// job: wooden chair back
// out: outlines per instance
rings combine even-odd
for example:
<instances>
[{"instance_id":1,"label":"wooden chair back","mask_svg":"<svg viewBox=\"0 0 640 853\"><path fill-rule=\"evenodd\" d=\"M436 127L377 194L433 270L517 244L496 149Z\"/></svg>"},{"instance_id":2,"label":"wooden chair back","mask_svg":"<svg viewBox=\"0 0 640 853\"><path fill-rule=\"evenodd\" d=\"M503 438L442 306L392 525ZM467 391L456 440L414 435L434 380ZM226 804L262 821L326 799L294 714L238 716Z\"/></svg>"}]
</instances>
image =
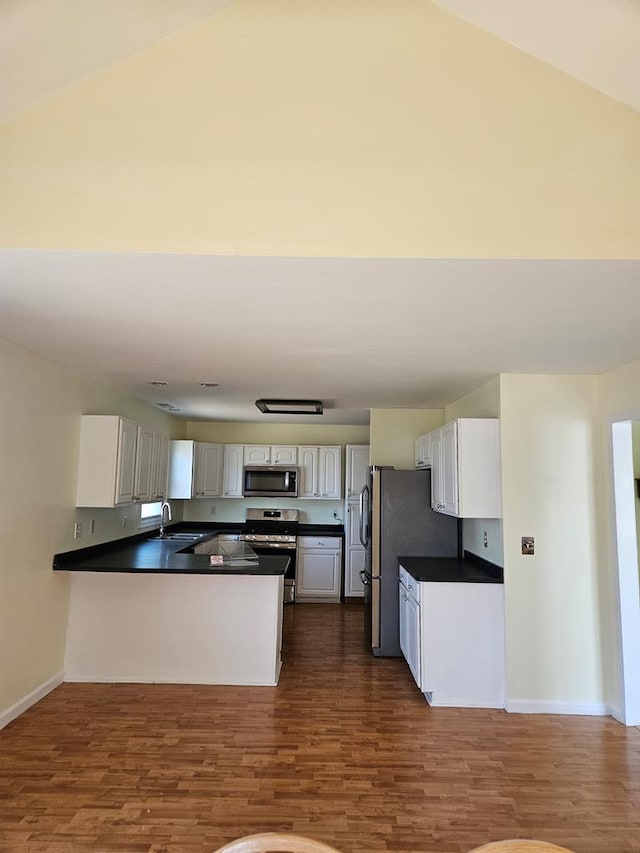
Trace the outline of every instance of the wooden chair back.
<instances>
[{"instance_id":1,"label":"wooden chair back","mask_svg":"<svg viewBox=\"0 0 640 853\"><path fill-rule=\"evenodd\" d=\"M521 839L514 839L488 843L476 848L469 853L573 853L568 849L554 844L541 841Z\"/></svg>"},{"instance_id":2,"label":"wooden chair back","mask_svg":"<svg viewBox=\"0 0 640 853\"><path fill-rule=\"evenodd\" d=\"M215 853L341 853L334 848L313 839L288 833L267 832L243 837L219 848Z\"/></svg>"}]
</instances>

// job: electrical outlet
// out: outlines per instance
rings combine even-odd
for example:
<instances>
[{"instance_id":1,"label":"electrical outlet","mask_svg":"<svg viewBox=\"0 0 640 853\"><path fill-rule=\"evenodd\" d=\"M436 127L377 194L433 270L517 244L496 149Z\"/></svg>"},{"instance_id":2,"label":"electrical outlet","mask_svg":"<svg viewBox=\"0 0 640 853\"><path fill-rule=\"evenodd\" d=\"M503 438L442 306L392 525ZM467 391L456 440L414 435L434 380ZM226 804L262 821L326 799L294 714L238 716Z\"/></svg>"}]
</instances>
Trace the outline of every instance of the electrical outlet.
<instances>
[{"instance_id":1,"label":"electrical outlet","mask_svg":"<svg viewBox=\"0 0 640 853\"><path fill-rule=\"evenodd\" d=\"M210 514L211 516L215 516L216 512L216 508L215 504L211 504L210 507Z\"/></svg>"},{"instance_id":2,"label":"electrical outlet","mask_svg":"<svg viewBox=\"0 0 640 853\"><path fill-rule=\"evenodd\" d=\"M78 521L76 521L74 525L74 539L78 539L81 538L82 534L82 526L83 528L82 522Z\"/></svg>"},{"instance_id":3,"label":"electrical outlet","mask_svg":"<svg viewBox=\"0 0 640 853\"><path fill-rule=\"evenodd\" d=\"M91 519L89 523L89 532L92 536L95 532L95 519Z\"/></svg>"},{"instance_id":4,"label":"electrical outlet","mask_svg":"<svg viewBox=\"0 0 640 853\"><path fill-rule=\"evenodd\" d=\"M483 544L485 548L488 548L488 535L486 529L483 533Z\"/></svg>"},{"instance_id":5,"label":"electrical outlet","mask_svg":"<svg viewBox=\"0 0 640 853\"><path fill-rule=\"evenodd\" d=\"M127 526L127 517L128 516L124 515L121 520L121 524L122 528L126 528Z\"/></svg>"}]
</instances>

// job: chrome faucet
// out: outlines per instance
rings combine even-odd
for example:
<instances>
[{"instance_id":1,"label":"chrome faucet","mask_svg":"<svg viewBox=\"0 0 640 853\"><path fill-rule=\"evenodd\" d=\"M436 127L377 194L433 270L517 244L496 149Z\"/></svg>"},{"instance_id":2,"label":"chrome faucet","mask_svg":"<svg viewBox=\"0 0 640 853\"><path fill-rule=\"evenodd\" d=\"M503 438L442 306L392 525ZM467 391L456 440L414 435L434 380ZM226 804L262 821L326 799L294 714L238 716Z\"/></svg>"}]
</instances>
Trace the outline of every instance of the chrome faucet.
<instances>
[{"instance_id":1,"label":"chrome faucet","mask_svg":"<svg viewBox=\"0 0 640 853\"><path fill-rule=\"evenodd\" d=\"M160 524L159 535L162 539L166 536L164 528L165 522L165 508L167 511L167 521L171 521L172 519L171 507L169 502L166 499L162 501L160 511Z\"/></svg>"}]
</instances>

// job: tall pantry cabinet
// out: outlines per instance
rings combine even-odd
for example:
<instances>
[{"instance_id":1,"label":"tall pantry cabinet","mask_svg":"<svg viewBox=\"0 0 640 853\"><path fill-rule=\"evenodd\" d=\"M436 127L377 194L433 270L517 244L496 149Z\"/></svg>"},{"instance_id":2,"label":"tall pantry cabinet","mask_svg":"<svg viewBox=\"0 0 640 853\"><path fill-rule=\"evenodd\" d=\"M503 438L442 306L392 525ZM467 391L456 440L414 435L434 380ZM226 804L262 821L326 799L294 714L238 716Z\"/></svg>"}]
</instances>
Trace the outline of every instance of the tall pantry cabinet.
<instances>
[{"instance_id":1,"label":"tall pantry cabinet","mask_svg":"<svg viewBox=\"0 0 640 853\"><path fill-rule=\"evenodd\" d=\"M347 598L364 597L364 589L360 573L365 568L365 551L360 541L359 532L360 519L359 512L359 499L360 493L367 481L369 465L369 445L346 445L345 506L345 559L344 596Z\"/></svg>"}]
</instances>

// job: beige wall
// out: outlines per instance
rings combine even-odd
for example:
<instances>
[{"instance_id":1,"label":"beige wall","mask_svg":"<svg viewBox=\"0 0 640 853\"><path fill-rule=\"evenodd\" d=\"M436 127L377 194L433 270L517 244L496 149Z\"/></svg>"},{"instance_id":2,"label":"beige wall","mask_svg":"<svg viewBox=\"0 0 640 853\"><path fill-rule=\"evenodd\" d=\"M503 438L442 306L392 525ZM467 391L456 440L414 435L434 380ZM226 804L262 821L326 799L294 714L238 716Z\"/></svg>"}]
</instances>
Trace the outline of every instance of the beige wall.
<instances>
[{"instance_id":1,"label":"beige wall","mask_svg":"<svg viewBox=\"0 0 640 853\"><path fill-rule=\"evenodd\" d=\"M298 256L375 257L637 257L637 200L640 195L640 117L634 111L423 0L237 0L217 14L113 65L21 115L0 129L0 231L3 246Z\"/></svg>"},{"instance_id":2,"label":"beige wall","mask_svg":"<svg viewBox=\"0 0 640 853\"><path fill-rule=\"evenodd\" d=\"M122 396L107 386L94 383L0 338L0 465L2 487L0 491L0 541L2 549L0 569L0 715L39 686L62 671L68 600L68 576L51 571L53 554L122 536L121 516L126 511L131 526L123 533L135 532L139 509L130 507L125 510L90 510L96 521L96 533L89 537L87 527L81 540L73 541L73 522L90 512L75 509L75 491L81 414L115 413L167 429L172 419L142 403Z\"/></svg>"},{"instance_id":3,"label":"beige wall","mask_svg":"<svg viewBox=\"0 0 640 853\"><path fill-rule=\"evenodd\" d=\"M439 409L372 409L370 413L370 461L372 465L391 466L401 469L413 469L415 465L415 438L440 426L443 422L443 411Z\"/></svg>"},{"instance_id":4,"label":"beige wall","mask_svg":"<svg viewBox=\"0 0 640 853\"><path fill-rule=\"evenodd\" d=\"M601 435L597 377L589 376L501 376L501 425L502 429L507 687L508 703L534 708L537 702L548 708L570 705L597 712L608 699L604 671L611 665L603 639L602 560L602 490ZM535 536L535 556L523 556L520 552L520 537Z\"/></svg>"}]
</instances>

